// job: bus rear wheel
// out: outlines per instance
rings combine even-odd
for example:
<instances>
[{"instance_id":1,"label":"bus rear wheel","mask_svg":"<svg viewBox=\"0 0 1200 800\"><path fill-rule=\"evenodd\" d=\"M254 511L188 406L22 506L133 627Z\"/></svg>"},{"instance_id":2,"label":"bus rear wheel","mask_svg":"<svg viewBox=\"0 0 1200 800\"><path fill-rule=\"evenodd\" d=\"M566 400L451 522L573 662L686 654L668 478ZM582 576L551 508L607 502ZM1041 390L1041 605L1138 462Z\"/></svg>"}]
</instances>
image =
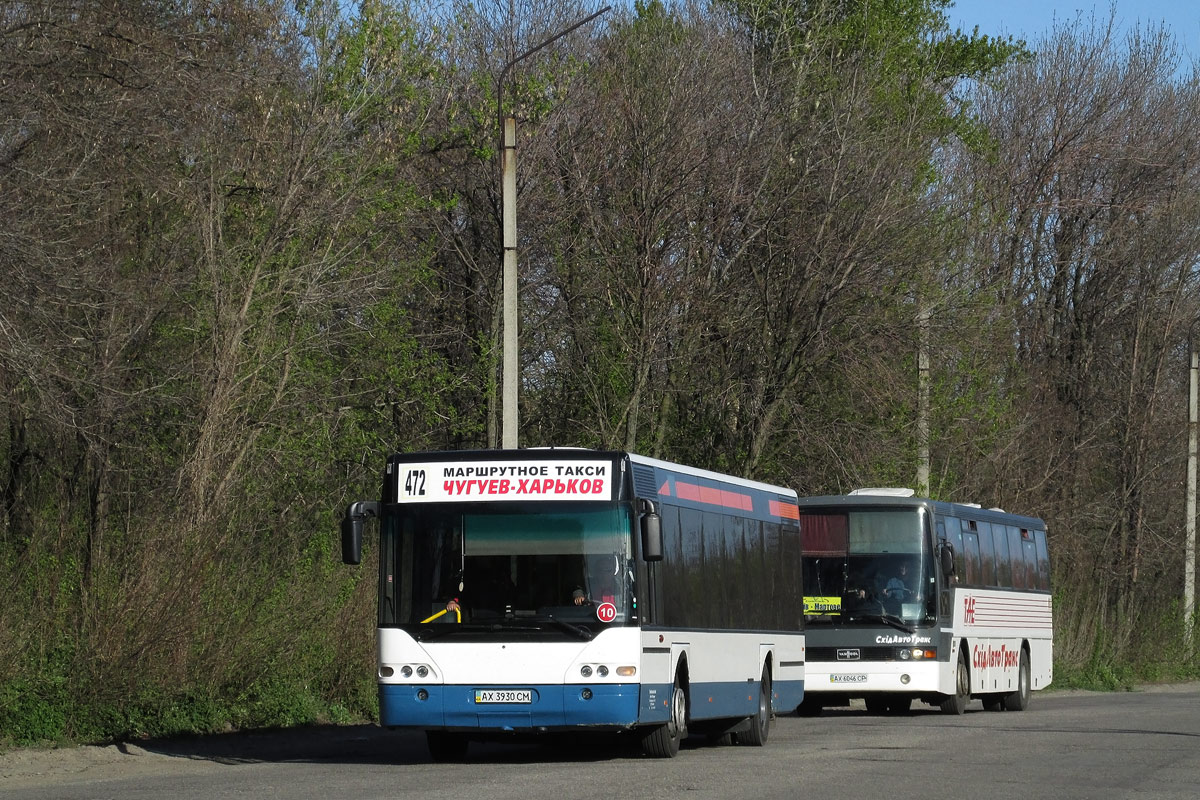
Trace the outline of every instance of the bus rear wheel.
<instances>
[{"instance_id":1,"label":"bus rear wheel","mask_svg":"<svg viewBox=\"0 0 1200 800\"><path fill-rule=\"evenodd\" d=\"M1030 669L1028 652L1022 648L1019 665L1018 686L1016 690L1004 696L1003 703L1005 710L1014 711L1023 711L1028 707L1030 696Z\"/></svg>"},{"instance_id":2,"label":"bus rear wheel","mask_svg":"<svg viewBox=\"0 0 1200 800\"><path fill-rule=\"evenodd\" d=\"M960 715L964 713L970 701L970 677L964 651L957 664L955 683L955 694L947 696L940 703L941 712L947 714Z\"/></svg>"},{"instance_id":3,"label":"bus rear wheel","mask_svg":"<svg viewBox=\"0 0 1200 800\"><path fill-rule=\"evenodd\" d=\"M765 669L760 681L760 687L756 714L749 719L749 730L737 733L737 743L750 746L764 746L769 736L772 715L771 702L771 684L769 672Z\"/></svg>"},{"instance_id":4,"label":"bus rear wheel","mask_svg":"<svg viewBox=\"0 0 1200 800\"><path fill-rule=\"evenodd\" d=\"M673 758L678 752L681 740L687 737L687 697L677 676L672 689L670 701L668 723L655 726L646 732L642 740L643 751L648 755L657 758Z\"/></svg>"}]
</instances>

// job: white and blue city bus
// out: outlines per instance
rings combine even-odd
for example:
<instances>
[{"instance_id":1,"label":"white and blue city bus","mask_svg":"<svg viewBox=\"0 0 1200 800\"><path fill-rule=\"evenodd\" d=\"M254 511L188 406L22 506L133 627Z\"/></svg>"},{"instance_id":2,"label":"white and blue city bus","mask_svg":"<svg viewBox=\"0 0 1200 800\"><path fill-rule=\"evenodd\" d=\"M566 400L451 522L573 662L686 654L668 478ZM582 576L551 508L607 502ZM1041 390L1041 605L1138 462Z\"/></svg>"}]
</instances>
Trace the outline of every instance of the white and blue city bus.
<instances>
[{"instance_id":1,"label":"white and blue city bus","mask_svg":"<svg viewBox=\"0 0 1200 800\"><path fill-rule=\"evenodd\" d=\"M461 759L471 739L508 734L591 730L634 731L648 755L672 758L689 732L755 745L766 743L774 709L794 709L804 697L804 643L796 494L791 490L626 453L552 448L511 451L435 452L391 456L387 464L381 500L351 503L342 524L343 561L360 563L364 518L379 518L378 683L381 726L424 730L434 760Z\"/></svg>"},{"instance_id":2,"label":"white and blue city bus","mask_svg":"<svg viewBox=\"0 0 1200 800\"><path fill-rule=\"evenodd\" d=\"M862 489L847 495L799 499L808 651L806 695L800 713L813 713L860 698L871 713L907 712L915 699L939 707L945 713L962 714L974 697L988 710L1024 710L1032 692L1046 687L1052 680L1053 625L1047 533L1043 520L965 504L920 499L907 489Z\"/></svg>"}]
</instances>

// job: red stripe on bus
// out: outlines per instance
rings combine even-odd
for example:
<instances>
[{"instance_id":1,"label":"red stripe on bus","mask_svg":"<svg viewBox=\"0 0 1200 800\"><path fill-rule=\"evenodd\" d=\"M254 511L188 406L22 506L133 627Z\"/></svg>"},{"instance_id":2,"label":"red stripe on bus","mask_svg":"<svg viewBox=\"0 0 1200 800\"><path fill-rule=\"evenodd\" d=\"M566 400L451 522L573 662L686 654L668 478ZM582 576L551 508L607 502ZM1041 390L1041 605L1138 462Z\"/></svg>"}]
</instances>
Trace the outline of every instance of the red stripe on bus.
<instances>
[{"instance_id":1,"label":"red stripe on bus","mask_svg":"<svg viewBox=\"0 0 1200 800\"><path fill-rule=\"evenodd\" d=\"M675 494L679 498L696 502L748 511L753 511L753 500L749 495L711 487L707 487L675 480Z\"/></svg>"},{"instance_id":2,"label":"red stripe on bus","mask_svg":"<svg viewBox=\"0 0 1200 800\"><path fill-rule=\"evenodd\" d=\"M798 505L774 500L769 502L769 510L772 515L789 519L799 519L799 514Z\"/></svg>"}]
</instances>

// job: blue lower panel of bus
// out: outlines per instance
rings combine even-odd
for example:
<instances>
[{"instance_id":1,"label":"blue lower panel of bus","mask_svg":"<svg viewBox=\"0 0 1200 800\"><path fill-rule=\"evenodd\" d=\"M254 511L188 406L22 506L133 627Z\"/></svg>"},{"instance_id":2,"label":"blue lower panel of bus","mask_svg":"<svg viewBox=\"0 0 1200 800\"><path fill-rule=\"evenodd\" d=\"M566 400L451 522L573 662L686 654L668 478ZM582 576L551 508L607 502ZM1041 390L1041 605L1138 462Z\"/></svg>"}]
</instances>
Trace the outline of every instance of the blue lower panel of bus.
<instances>
[{"instance_id":1,"label":"blue lower panel of bus","mask_svg":"<svg viewBox=\"0 0 1200 800\"><path fill-rule=\"evenodd\" d=\"M692 719L723 719L753 716L757 712L759 684L755 682L693 683L689 689L690 707L688 716ZM641 696L639 722L644 723L666 722L669 716L669 700L672 688L672 684L649 684L641 686ZM776 713L790 713L799 705L803 696L803 681L779 681L772 684L773 708Z\"/></svg>"},{"instance_id":2,"label":"blue lower panel of bus","mask_svg":"<svg viewBox=\"0 0 1200 800\"><path fill-rule=\"evenodd\" d=\"M514 687L462 686L424 686L380 684L380 724L385 727L462 728L501 731L582 726L630 726L637 722L641 687L637 684L597 685L588 686L538 685ZM478 692L496 691L530 691L530 703L503 702L499 703L477 702ZM427 693L425 699L420 699L421 692Z\"/></svg>"}]
</instances>

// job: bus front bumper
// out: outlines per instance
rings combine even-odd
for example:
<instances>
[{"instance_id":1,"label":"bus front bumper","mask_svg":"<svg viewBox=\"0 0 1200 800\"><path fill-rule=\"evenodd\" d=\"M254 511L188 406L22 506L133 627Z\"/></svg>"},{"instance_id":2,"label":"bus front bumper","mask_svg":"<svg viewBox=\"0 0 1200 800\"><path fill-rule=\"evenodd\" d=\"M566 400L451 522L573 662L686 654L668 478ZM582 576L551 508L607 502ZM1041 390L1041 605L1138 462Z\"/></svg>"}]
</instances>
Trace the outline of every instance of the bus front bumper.
<instances>
[{"instance_id":1,"label":"bus front bumper","mask_svg":"<svg viewBox=\"0 0 1200 800\"><path fill-rule=\"evenodd\" d=\"M579 727L604 727L627 728L637 723L640 685L633 684L494 686L379 684L380 724L385 727L477 729L491 731L530 731ZM487 702L489 692L528 692L528 702Z\"/></svg>"}]
</instances>

